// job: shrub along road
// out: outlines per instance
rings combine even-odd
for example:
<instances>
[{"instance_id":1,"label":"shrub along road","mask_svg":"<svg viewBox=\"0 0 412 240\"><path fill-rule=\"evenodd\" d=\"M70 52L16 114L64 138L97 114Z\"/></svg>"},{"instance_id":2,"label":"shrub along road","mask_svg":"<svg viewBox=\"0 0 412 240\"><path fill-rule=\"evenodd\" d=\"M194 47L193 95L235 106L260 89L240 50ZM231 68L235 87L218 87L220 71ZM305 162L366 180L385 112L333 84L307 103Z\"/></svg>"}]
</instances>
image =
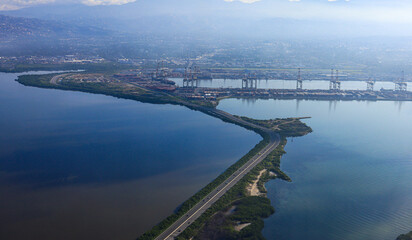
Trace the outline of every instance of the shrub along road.
<instances>
[{"instance_id":1,"label":"shrub along road","mask_svg":"<svg viewBox=\"0 0 412 240\"><path fill-rule=\"evenodd\" d=\"M230 189L237 183L268 155L277 148L280 142L280 136L276 133L269 129L259 126L236 117L226 112L215 109L208 109L206 108L202 110L207 112L212 115L235 122L243 126L249 126L250 128L259 129L269 135L269 144L256 154L246 163L215 189L194 206L183 216L176 221L156 238L156 240L166 240L173 239L186 229L192 223L198 218L210 207Z\"/></svg>"}]
</instances>

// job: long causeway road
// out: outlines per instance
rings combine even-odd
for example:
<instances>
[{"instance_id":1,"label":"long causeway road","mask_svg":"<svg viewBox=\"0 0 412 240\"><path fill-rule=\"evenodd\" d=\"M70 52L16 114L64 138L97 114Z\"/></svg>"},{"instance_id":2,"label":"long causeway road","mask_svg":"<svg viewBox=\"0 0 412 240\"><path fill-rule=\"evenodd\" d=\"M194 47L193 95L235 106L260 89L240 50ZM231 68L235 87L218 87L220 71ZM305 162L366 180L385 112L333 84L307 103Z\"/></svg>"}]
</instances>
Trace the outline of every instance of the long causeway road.
<instances>
[{"instance_id":1,"label":"long causeway road","mask_svg":"<svg viewBox=\"0 0 412 240\"><path fill-rule=\"evenodd\" d=\"M246 121L240 118L234 116L226 112L213 108L204 107L181 100L179 103L192 109L198 110L209 115L223 119L242 126L248 126L252 128L261 130L269 135L269 144L265 146L262 150L255 155L246 163L221 184L198 203L189 210L185 215L181 217L155 239L158 240L168 240L173 239L181 233L203 213L217 201L229 190L237 183L279 145L280 141L280 136L271 130L255 124ZM50 82L53 84L58 84L61 77L66 76L64 75L57 75L52 78Z\"/></svg>"},{"instance_id":2,"label":"long causeway road","mask_svg":"<svg viewBox=\"0 0 412 240\"><path fill-rule=\"evenodd\" d=\"M233 122L236 122L242 125L247 125L254 128L258 128L263 131L269 134L270 138L269 144L257 154L253 156L250 160L234 173L224 182L221 184L198 203L194 206L183 216L179 219L155 239L158 240L169 240L174 239L199 217L210 207L217 201L230 189L237 183L279 145L280 141L280 136L272 131L268 129L243 120L228 113L220 110L208 108L202 108L201 110L208 113L210 115L215 116L229 120Z\"/></svg>"}]
</instances>

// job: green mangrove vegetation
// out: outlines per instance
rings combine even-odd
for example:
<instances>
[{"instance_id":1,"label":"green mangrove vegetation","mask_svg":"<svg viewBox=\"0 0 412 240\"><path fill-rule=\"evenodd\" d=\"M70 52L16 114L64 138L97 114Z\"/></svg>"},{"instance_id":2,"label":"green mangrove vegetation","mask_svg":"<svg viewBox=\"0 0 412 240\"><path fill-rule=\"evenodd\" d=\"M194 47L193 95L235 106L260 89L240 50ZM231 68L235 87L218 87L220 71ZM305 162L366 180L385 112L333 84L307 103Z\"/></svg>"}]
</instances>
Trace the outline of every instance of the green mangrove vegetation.
<instances>
[{"instance_id":1,"label":"green mangrove vegetation","mask_svg":"<svg viewBox=\"0 0 412 240\"><path fill-rule=\"evenodd\" d=\"M58 84L51 83L51 79L59 74L47 74L45 75L23 75L18 77L17 81L23 85L28 86L66 90L79 91L91 93L102 94L120 98L135 100L143 102L158 104L175 104L182 105L181 100L176 97L159 92L150 91L123 83L91 82L62 81Z\"/></svg>"},{"instance_id":2,"label":"green mangrove vegetation","mask_svg":"<svg viewBox=\"0 0 412 240\"><path fill-rule=\"evenodd\" d=\"M400 235L396 240L412 240L412 231L410 232L409 233Z\"/></svg>"},{"instance_id":3,"label":"green mangrove vegetation","mask_svg":"<svg viewBox=\"0 0 412 240\"><path fill-rule=\"evenodd\" d=\"M265 127L274 131L278 133L282 136L289 137L296 137L303 136L311 132L313 130L300 120L309 118L310 117L290 118L283 118L264 120L257 120L242 116L241 118L246 121Z\"/></svg>"},{"instance_id":4,"label":"green mangrove vegetation","mask_svg":"<svg viewBox=\"0 0 412 240\"><path fill-rule=\"evenodd\" d=\"M250 196L247 190L247 186L253 182L259 174L259 172L267 167L273 170L276 166L280 165L281 156L285 153L284 148L286 144L286 138L283 138L277 148L271 154L277 157L267 157L243 178L199 218L187 228L184 232L179 235L178 239L231 239L264 239L261 232L264 226L263 218L266 218L275 212L274 208L271 205L269 199L263 196ZM269 180L277 177L273 175L260 179L262 185ZM235 228L242 224L249 224L239 231Z\"/></svg>"},{"instance_id":5,"label":"green mangrove vegetation","mask_svg":"<svg viewBox=\"0 0 412 240\"><path fill-rule=\"evenodd\" d=\"M311 128L297 118L262 120L256 120L244 117L240 117L245 120L272 129L281 134L282 139L277 148L273 151L260 163L203 214L182 233L180 234L178 239L196 239L200 240L213 239L265 239L261 233L264 226L263 218L266 218L274 213L274 209L271 205L269 199L264 196L250 196L247 190L247 186L257 179L259 174L262 170L266 170L263 175L259 178L258 185L259 191L262 193L266 192L264 185L268 180L279 178L287 181L291 181L290 177L280 170L280 163L282 155L285 154L284 147L287 142L286 137L302 136L312 132ZM239 228L243 224L244 228Z\"/></svg>"},{"instance_id":6,"label":"green mangrove vegetation","mask_svg":"<svg viewBox=\"0 0 412 240\"><path fill-rule=\"evenodd\" d=\"M188 211L190 210L191 206L193 206L199 202L236 171L247 162L262 149L268 144L269 140L267 137L260 142L250 151L238 161L232 165L227 169L220 175L210 183L190 198L184 202L176 212L168 217L150 230L137 239L141 240L153 239L165 230ZM195 222L191 225L193 225L197 222ZM205 212L202 216L206 214Z\"/></svg>"}]
</instances>

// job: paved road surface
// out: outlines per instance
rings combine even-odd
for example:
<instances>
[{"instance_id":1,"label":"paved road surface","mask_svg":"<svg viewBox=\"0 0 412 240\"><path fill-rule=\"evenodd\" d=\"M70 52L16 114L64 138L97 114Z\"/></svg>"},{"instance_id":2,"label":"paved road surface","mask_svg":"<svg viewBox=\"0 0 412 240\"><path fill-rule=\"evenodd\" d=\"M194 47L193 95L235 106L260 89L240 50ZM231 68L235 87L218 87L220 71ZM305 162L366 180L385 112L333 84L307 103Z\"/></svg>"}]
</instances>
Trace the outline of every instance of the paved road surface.
<instances>
[{"instance_id":1,"label":"paved road surface","mask_svg":"<svg viewBox=\"0 0 412 240\"><path fill-rule=\"evenodd\" d=\"M51 80L50 79L50 83L55 84L53 85L57 85L60 80L60 78L62 78L68 75L69 74L58 74L60 75L53 76Z\"/></svg>"},{"instance_id":2,"label":"paved road surface","mask_svg":"<svg viewBox=\"0 0 412 240\"><path fill-rule=\"evenodd\" d=\"M186 229L192 223L198 218L212 205L247 174L271 152L279 145L280 141L279 135L266 128L247 122L221 110L211 109L207 108L203 109L214 115L220 116L245 125L258 128L266 132L270 135L270 141L268 145L253 157L245 164L209 194L197 204L191 208L188 212L157 237L156 240L168 240L173 239Z\"/></svg>"}]
</instances>

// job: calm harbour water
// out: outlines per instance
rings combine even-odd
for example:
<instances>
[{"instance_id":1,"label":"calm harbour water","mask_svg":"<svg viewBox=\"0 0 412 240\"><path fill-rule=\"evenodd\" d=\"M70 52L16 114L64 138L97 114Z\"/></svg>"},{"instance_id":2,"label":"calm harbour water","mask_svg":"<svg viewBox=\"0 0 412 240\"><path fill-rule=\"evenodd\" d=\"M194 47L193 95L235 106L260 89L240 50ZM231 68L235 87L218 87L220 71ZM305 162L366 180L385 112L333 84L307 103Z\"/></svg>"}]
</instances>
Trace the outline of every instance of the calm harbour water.
<instances>
[{"instance_id":1,"label":"calm harbour water","mask_svg":"<svg viewBox=\"0 0 412 240\"><path fill-rule=\"evenodd\" d=\"M305 101L293 100L252 100L226 99L221 102L218 108L234 114L263 119L282 117L311 116L306 122L315 132L303 137L290 139L286 147L287 154L283 156L281 167L292 179L292 183L277 180L267 183L268 195L277 212L266 220L263 234L267 239L288 240L317 240L321 239L336 240L393 240L400 234L412 231L412 130L412 102Z\"/></svg>"},{"instance_id":2,"label":"calm harbour water","mask_svg":"<svg viewBox=\"0 0 412 240\"><path fill-rule=\"evenodd\" d=\"M176 207L249 151L262 138L255 133L195 111L180 106L147 104L100 95L76 92L26 87L14 81L17 75L0 73L0 170L0 239L134 239L173 212Z\"/></svg>"}]
</instances>

